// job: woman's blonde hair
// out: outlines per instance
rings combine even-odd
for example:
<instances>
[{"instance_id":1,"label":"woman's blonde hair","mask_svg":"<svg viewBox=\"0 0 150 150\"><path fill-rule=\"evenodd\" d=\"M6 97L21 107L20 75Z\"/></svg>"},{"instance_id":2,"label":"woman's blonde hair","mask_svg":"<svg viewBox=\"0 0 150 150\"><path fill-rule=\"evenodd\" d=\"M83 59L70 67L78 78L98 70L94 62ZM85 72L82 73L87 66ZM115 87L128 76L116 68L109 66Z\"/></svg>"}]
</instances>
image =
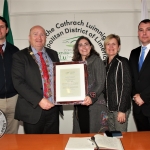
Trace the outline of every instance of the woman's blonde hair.
<instances>
[{"instance_id":1,"label":"woman's blonde hair","mask_svg":"<svg viewBox=\"0 0 150 150\"><path fill-rule=\"evenodd\" d=\"M111 34L107 36L104 42L104 46L106 49L106 45L109 41L111 39L115 38L118 44L119 47L121 44L120 37L119 36L114 34Z\"/></svg>"}]
</instances>

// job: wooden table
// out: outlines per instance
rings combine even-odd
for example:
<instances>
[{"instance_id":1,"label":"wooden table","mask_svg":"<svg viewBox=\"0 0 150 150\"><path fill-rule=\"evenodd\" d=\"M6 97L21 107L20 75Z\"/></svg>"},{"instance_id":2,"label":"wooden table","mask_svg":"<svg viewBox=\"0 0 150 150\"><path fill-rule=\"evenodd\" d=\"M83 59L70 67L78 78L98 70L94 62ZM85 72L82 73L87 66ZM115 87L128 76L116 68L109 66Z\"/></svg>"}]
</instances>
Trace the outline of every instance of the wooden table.
<instances>
[{"instance_id":1,"label":"wooden table","mask_svg":"<svg viewBox=\"0 0 150 150\"><path fill-rule=\"evenodd\" d=\"M66 145L69 138L70 137L89 137L95 135L93 134L36 134L38 135L34 134L4 134L0 139L0 150L64 150ZM123 133L123 137L121 140L125 150L150 150L150 132L125 132Z\"/></svg>"}]
</instances>

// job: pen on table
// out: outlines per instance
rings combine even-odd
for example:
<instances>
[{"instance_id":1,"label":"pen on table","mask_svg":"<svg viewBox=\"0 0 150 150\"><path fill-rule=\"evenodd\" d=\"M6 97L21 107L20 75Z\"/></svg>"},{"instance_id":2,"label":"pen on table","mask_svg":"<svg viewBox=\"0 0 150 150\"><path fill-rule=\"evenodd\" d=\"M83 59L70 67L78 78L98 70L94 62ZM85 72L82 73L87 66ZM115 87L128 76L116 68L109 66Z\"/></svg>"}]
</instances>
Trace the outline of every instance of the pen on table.
<instances>
[{"instance_id":1,"label":"pen on table","mask_svg":"<svg viewBox=\"0 0 150 150\"><path fill-rule=\"evenodd\" d=\"M97 150L101 150L100 149L95 140L95 137L93 136L92 135L91 140L95 143Z\"/></svg>"}]
</instances>

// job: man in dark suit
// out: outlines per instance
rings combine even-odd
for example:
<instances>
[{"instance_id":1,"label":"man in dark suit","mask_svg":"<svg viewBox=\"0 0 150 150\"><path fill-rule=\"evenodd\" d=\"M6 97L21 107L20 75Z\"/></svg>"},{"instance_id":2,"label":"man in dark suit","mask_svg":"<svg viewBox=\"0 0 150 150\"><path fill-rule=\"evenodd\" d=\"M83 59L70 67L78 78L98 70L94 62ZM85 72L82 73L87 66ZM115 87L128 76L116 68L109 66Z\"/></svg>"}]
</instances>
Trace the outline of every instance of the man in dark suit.
<instances>
[{"instance_id":1,"label":"man in dark suit","mask_svg":"<svg viewBox=\"0 0 150 150\"><path fill-rule=\"evenodd\" d=\"M150 131L150 21L149 19L145 19L139 23L138 30L138 36L141 43L141 46L131 51L130 58L129 60L131 68L133 85L132 93L133 99L133 113L135 121L137 128L138 131Z\"/></svg>"},{"instance_id":2,"label":"man in dark suit","mask_svg":"<svg viewBox=\"0 0 150 150\"><path fill-rule=\"evenodd\" d=\"M45 31L42 27L37 25L30 29L29 38L30 46L13 55L12 76L14 85L19 94L18 100L16 105L15 118L23 121L25 133L30 134L40 134L51 133L55 134L59 133L59 110L62 114L62 107L53 105L54 101L53 73L53 62L58 62L59 60L57 52L51 49L44 47L46 42L46 35ZM44 67L45 67L43 70L43 63L45 64ZM47 77L49 78L45 77L45 72Z\"/></svg>"},{"instance_id":3,"label":"man in dark suit","mask_svg":"<svg viewBox=\"0 0 150 150\"><path fill-rule=\"evenodd\" d=\"M17 47L6 41L6 37L8 32L9 32L7 21L2 17L0 15L0 111L1 109L4 113L6 117L7 121L7 128L5 133L15 134L18 133L18 129L19 123L18 125L18 120L14 119L14 114L16 103L18 96L17 92L14 87L13 84L11 75L12 59L12 55L20 50Z\"/></svg>"}]
</instances>

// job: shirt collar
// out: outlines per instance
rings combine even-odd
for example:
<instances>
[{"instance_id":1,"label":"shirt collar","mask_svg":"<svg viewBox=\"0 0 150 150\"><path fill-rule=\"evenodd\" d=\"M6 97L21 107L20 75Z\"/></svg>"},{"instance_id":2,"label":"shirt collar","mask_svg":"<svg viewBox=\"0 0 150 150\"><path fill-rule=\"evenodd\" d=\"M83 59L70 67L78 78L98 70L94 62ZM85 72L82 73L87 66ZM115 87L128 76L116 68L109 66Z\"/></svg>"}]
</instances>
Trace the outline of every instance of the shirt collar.
<instances>
[{"instance_id":1,"label":"shirt collar","mask_svg":"<svg viewBox=\"0 0 150 150\"><path fill-rule=\"evenodd\" d=\"M38 52L35 48L31 46L32 52L33 50L33 52L35 56ZM46 53L45 48L43 47L41 52Z\"/></svg>"},{"instance_id":2,"label":"shirt collar","mask_svg":"<svg viewBox=\"0 0 150 150\"><path fill-rule=\"evenodd\" d=\"M4 44L2 48L4 53L6 46L6 41L2 44Z\"/></svg>"},{"instance_id":3,"label":"shirt collar","mask_svg":"<svg viewBox=\"0 0 150 150\"><path fill-rule=\"evenodd\" d=\"M150 50L150 42L149 44L144 47L147 47L148 50ZM142 44L142 46L141 49L143 46Z\"/></svg>"}]
</instances>

